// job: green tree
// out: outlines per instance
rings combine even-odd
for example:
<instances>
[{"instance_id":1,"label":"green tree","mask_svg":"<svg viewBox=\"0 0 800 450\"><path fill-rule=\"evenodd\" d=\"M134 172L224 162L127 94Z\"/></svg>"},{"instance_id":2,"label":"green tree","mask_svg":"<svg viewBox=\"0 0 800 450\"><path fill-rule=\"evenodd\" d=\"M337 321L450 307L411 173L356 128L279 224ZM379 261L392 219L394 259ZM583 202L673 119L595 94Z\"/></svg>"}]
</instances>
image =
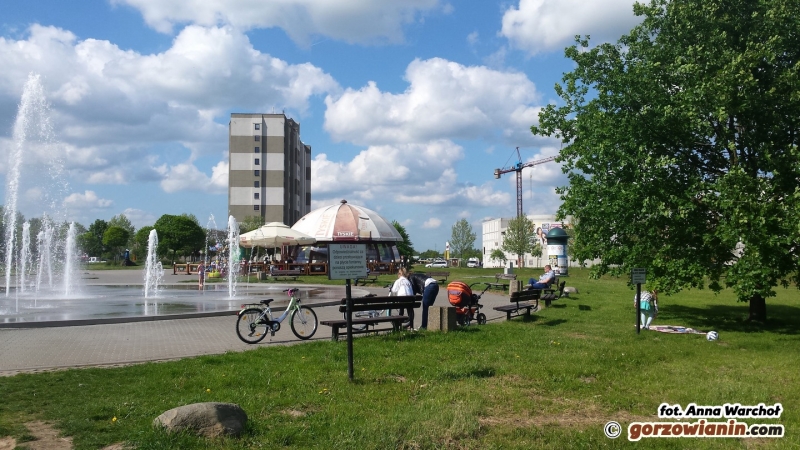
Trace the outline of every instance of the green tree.
<instances>
[{"instance_id":1,"label":"green tree","mask_svg":"<svg viewBox=\"0 0 800 450\"><path fill-rule=\"evenodd\" d=\"M648 283L666 292L702 286L707 278L713 291L731 286L740 301L750 302L750 319L766 320L765 299L775 295L774 286L800 283L800 233L800 198L797 187L800 176L800 70L800 3L795 0L750 1L746 0L658 0L633 8L645 20L616 43L589 48L588 39L580 40L565 52L577 65L556 89L565 104L548 106L541 112L539 125L531 128L535 134L560 137L564 145L560 157L570 185L559 190L563 200L558 216L575 216L575 254L580 261L599 258L600 264L593 266L595 277L607 273L625 275L634 267L647 268Z\"/></svg>"},{"instance_id":2,"label":"green tree","mask_svg":"<svg viewBox=\"0 0 800 450\"><path fill-rule=\"evenodd\" d=\"M537 244L533 243L536 236L532 222L524 215L513 218L509 221L502 244L501 249L506 252L517 255L517 263L519 267L523 267L524 258L523 257L526 253L530 253L534 256L541 256L541 247ZM538 248L538 255L535 250Z\"/></svg>"},{"instance_id":3,"label":"green tree","mask_svg":"<svg viewBox=\"0 0 800 450\"><path fill-rule=\"evenodd\" d=\"M206 235L193 216L185 215L178 216L165 214L160 217L153 226L157 231L159 239L158 254L162 256L168 256L170 252L175 256L192 254L203 248Z\"/></svg>"},{"instance_id":4,"label":"green tree","mask_svg":"<svg viewBox=\"0 0 800 450\"><path fill-rule=\"evenodd\" d=\"M133 250L138 259L142 259L146 258L148 250L149 240L150 231L155 228L152 226L146 226L139 229L135 234L133 241Z\"/></svg>"},{"instance_id":5,"label":"green tree","mask_svg":"<svg viewBox=\"0 0 800 450\"><path fill-rule=\"evenodd\" d=\"M80 249L87 255L101 257L107 252L107 248L103 243L103 237L105 232L108 227L108 222L98 219L91 224L86 232L78 235L77 242Z\"/></svg>"},{"instance_id":6,"label":"green tree","mask_svg":"<svg viewBox=\"0 0 800 450\"><path fill-rule=\"evenodd\" d=\"M393 220L391 223L402 237L403 241L396 243L400 255L406 257L410 260L415 256L415 251L412 245L408 234L405 228L397 221Z\"/></svg>"},{"instance_id":7,"label":"green tree","mask_svg":"<svg viewBox=\"0 0 800 450\"><path fill-rule=\"evenodd\" d=\"M473 232L472 227L467 220L462 218L453 225L450 239L451 257L456 256L456 255L462 260L466 257L465 252L473 248L476 238L476 234Z\"/></svg>"},{"instance_id":8,"label":"green tree","mask_svg":"<svg viewBox=\"0 0 800 450\"><path fill-rule=\"evenodd\" d=\"M255 230L259 228L265 224L263 218L260 216L251 215L253 216L246 216L243 221L239 225L240 233L244 233Z\"/></svg>"},{"instance_id":9,"label":"green tree","mask_svg":"<svg viewBox=\"0 0 800 450\"><path fill-rule=\"evenodd\" d=\"M490 254L490 259L501 261L504 266L507 261L507 259L505 253L500 249L494 249Z\"/></svg>"},{"instance_id":10,"label":"green tree","mask_svg":"<svg viewBox=\"0 0 800 450\"><path fill-rule=\"evenodd\" d=\"M130 221L124 214L120 214L112 217L108 222L108 227L116 226L120 227L124 229L128 232L129 240L124 246L133 246L133 239L135 235L135 228Z\"/></svg>"},{"instance_id":11,"label":"green tree","mask_svg":"<svg viewBox=\"0 0 800 450\"><path fill-rule=\"evenodd\" d=\"M429 249L420 253L420 258L423 259L432 259L443 256L440 252L434 250Z\"/></svg>"},{"instance_id":12,"label":"green tree","mask_svg":"<svg viewBox=\"0 0 800 450\"><path fill-rule=\"evenodd\" d=\"M117 226L109 226L104 233L103 238L103 245L112 249L112 252L114 256L114 261L116 262L121 253L123 247L127 246L130 237L130 233L127 229Z\"/></svg>"}]
</instances>

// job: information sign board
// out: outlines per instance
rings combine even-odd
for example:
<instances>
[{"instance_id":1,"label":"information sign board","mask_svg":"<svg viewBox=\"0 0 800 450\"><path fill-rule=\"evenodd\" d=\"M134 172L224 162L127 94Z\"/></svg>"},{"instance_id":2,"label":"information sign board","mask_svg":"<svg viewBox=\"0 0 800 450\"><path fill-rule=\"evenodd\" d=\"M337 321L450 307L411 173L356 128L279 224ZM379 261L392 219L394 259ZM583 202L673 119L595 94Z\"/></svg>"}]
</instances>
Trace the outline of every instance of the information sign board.
<instances>
[{"instance_id":1,"label":"information sign board","mask_svg":"<svg viewBox=\"0 0 800 450\"><path fill-rule=\"evenodd\" d=\"M633 268L631 272L631 284L646 284L646 268Z\"/></svg>"},{"instance_id":2,"label":"information sign board","mask_svg":"<svg viewBox=\"0 0 800 450\"><path fill-rule=\"evenodd\" d=\"M358 243L328 243L329 263L329 279L353 279L366 277L367 273L366 258L366 245Z\"/></svg>"}]
</instances>

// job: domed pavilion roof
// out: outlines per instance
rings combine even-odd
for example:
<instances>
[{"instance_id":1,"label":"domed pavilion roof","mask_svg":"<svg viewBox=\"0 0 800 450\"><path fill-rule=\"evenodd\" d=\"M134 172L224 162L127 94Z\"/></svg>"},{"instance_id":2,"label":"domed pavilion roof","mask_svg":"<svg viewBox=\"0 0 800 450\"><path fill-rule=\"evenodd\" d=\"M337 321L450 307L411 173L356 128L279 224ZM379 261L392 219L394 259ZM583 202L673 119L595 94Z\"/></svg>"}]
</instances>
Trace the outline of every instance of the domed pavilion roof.
<instances>
[{"instance_id":1,"label":"domed pavilion roof","mask_svg":"<svg viewBox=\"0 0 800 450\"><path fill-rule=\"evenodd\" d=\"M402 235L385 219L376 212L361 206L349 204L343 199L340 203L316 209L305 215L293 225L292 229L314 237L318 242L333 241L403 241Z\"/></svg>"}]
</instances>

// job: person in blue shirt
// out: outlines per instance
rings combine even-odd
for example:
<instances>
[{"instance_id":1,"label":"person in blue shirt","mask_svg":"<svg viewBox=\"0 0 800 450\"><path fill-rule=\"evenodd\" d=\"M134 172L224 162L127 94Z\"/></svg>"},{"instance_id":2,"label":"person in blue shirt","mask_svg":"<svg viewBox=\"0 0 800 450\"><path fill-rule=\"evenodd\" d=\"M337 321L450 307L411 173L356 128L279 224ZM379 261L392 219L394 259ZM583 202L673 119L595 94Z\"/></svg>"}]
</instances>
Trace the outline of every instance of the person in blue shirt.
<instances>
[{"instance_id":1,"label":"person in blue shirt","mask_svg":"<svg viewBox=\"0 0 800 450\"><path fill-rule=\"evenodd\" d=\"M439 291L439 287L438 283L434 278L430 277L424 273L411 273L408 278L412 286L414 294L418 294L422 295L422 314L421 329L427 329L428 321L428 312L429 308L435 301Z\"/></svg>"},{"instance_id":2,"label":"person in blue shirt","mask_svg":"<svg viewBox=\"0 0 800 450\"><path fill-rule=\"evenodd\" d=\"M549 264L544 266L544 274L539 277L538 281L534 281L534 278L530 278L528 283L530 289L546 289L550 288L550 285L554 283L556 278L555 273Z\"/></svg>"}]
</instances>

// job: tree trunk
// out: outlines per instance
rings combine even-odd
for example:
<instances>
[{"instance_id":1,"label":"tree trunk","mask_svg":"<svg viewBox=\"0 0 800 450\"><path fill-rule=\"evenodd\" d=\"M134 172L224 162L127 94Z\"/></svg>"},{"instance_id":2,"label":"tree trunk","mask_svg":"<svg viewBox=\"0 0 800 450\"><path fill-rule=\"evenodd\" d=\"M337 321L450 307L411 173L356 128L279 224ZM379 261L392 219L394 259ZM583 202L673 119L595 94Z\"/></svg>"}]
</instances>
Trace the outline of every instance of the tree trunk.
<instances>
[{"instance_id":1,"label":"tree trunk","mask_svg":"<svg viewBox=\"0 0 800 450\"><path fill-rule=\"evenodd\" d=\"M749 321L766 322L766 304L765 300L762 296L758 294L754 294L749 301Z\"/></svg>"}]
</instances>

